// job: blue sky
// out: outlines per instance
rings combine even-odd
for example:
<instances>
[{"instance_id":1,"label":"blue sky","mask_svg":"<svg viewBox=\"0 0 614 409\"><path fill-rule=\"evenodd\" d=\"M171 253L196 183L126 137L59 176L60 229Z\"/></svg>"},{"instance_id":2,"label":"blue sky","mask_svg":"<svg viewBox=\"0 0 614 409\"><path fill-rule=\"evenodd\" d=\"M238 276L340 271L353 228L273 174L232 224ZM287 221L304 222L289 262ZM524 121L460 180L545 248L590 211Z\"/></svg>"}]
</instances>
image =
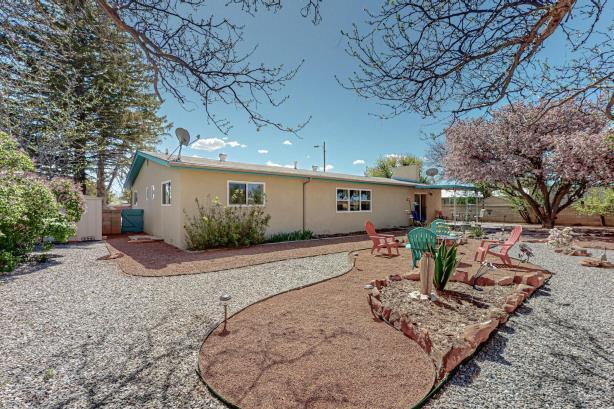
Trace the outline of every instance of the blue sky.
<instances>
[{"instance_id":1,"label":"blue sky","mask_svg":"<svg viewBox=\"0 0 614 409\"><path fill-rule=\"evenodd\" d=\"M245 114L231 106L215 105L216 114L229 118L234 128L225 136L207 121L202 108L194 97L189 113L170 97L166 99L161 111L173 125L185 127L193 135L200 134L202 138L228 138L226 142L238 142L235 147L227 145L222 149L213 151L185 149L184 154L216 158L220 152L228 153L228 160L261 164L272 163L290 166L296 159L301 169L322 164L322 152L312 147L325 140L327 145L327 163L332 165L335 172L362 174L366 165L373 163L378 156L396 153L411 153L422 156L428 144L420 138L423 133L439 132L445 124L432 119L422 119L419 115L407 114L394 119L382 120L369 114L384 112L375 102L358 98L353 92L340 87L334 76L345 79L357 68L356 62L345 53L345 42L341 35L341 29L350 30L352 22L361 23L365 17L363 7L347 7L347 2L327 1L322 3L323 21L318 25L313 25L310 20L300 17L299 2L284 2L284 8L276 14L261 9L253 18L235 6L218 7L220 15L224 14L236 22L245 23L245 46L258 45L258 50L251 60L255 63L263 62L270 65L284 64L288 67L296 66L304 59L304 64L295 78L287 84L283 93L290 94L290 99L279 108L264 107L263 111L272 118L292 127L312 115L311 122L300 133L300 139L293 135L268 128L257 131L253 124L248 123ZM171 152L177 145L173 131L157 148L162 151L167 147Z\"/></svg>"},{"instance_id":2,"label":"blue sky","mask_svg":"<svg viewBox=\"0 0 614 409\"><path fill-rule=\"evenodd\" d=\"M172 151L177 145L173 128L180 126L188 129L193 136L200 134L202 138L218 138L217 145L226 144L223 148L211 151L189 148L184 150L184 154L212 158L216 158L220 152L226 153L230 161L291 166L295 160L303 170L322 163L322 152L312 147L325 140L327 145L327 163L333 166L332 171L345 173L360 174L381 155L409 153L423 157L428 147L425 135L441 132L446 125L445 118L421 118L418 114L407 113L392 119L380 119L370 114L386 112L376 101L361 99L353 92L342 88L334 78L346 79L358 66L356 61L345 53L345 42L340 30L349 30L353 22L364 27L365 16L364 6L352 1L331 0L322 2L322 23L314 26L309 19L301 17L300 8L303 1L283 1L284 8L276 13L260 10L254 17L244 13L236 6L223 6L227 2L208 3L206 11L218 17L227 17L234 23L245 25L243 46L247 49L259 45L251 60L255 64L295 66L304 60L301 70L278 96L289 95L290 99L280 107L263 106L260 111L269 118L291 127L311 116L311 122L300 133L300 137L268 128L257 131L253 124L248 123L245 113L230 106L218 104L213 107L215 115L229 119L233 126L228 135L224 135L206 120L203 108L195 96L184 108L171 97L167 97L161 111L174 126L170 133L157 148ZM546 41L545 48L539 55L555 63L570 58L562 33L558 32ZM606 9L598 26L603 32L612 21L612 11Z\"/></svg>"}]
</instances>

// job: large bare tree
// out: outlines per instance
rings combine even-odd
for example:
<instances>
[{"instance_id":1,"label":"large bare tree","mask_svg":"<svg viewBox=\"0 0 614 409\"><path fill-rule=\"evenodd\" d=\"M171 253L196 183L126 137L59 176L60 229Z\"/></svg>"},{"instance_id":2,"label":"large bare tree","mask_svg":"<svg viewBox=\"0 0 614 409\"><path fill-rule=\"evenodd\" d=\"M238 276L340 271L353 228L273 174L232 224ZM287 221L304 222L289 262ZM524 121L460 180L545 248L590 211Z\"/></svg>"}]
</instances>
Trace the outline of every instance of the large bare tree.
<instances>
[{"instance_id":1,"label":"large bare tree","mask_svg":"<svg viewBox=\"0 0 614 409\"><path fill-rule=\"evenodd\" d=\"M262 63L254 64L252 60L255 47L246 52L241 52L239 45L243 40L243 27L224 17L213 15L209 10L209 0L93 0L119 29L129 34L154 72L153 86L158 97L162 100L162 89L183 103L187 100L185 89L193 90L201 100L208 119L221 131L225 133L232 127L228 119L215 114L214 105L218 103L233 105L247 114L249 121L258 128L270 126L282 131L296 132L304 126L308 119L292 127L265 116L260 109L263 102L276 107L286 100L287 96L279 95L285 83L294 77L300 65L286 70L282 65L269 66ZM228 0L225 5L238 7L248 13L254 13L260 8L276 11L282 7L281 0ZM320 21L320 0L303 0L301 14L316 23ZM79 2L88 0L72 0Z\"/></svg>"},{"instance_id":2,"label":"large bare tree","mask_svg":"<svg viewBox=\"0 0 614 409\"><path fill-rule=\"evenodd\" d=\"M579 101L601 98L603 108L611 119L614 102L614 53L612 37L614 25L610 19L604 19L607 0L486 0L423 1L385 0L376 12L368 12L367 30L355 26L347 34L348 52L360 62L360 69L344 85L364 97L377 99L390 109L382 116L394 116L407 111L414 111L426 116L449 110L454 118L473 110L489 109L499 103L540 98L545 111L572 100ZM566 53L566 58L547 58L547 50Z\"/></svg>"}]
</instances>

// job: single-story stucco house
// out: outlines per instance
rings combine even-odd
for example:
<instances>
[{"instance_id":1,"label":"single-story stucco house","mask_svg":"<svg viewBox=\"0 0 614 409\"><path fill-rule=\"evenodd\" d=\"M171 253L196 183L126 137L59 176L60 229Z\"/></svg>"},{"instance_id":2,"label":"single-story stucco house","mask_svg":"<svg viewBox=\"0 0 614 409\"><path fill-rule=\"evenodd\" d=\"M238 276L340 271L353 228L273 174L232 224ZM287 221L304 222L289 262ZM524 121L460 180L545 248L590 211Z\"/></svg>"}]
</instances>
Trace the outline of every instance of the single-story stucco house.
<instances>
[{"instance_id":1,"label":"single-story stucco house","mask_svg":"<svg viewBox=\"0 0 614 409\"><path fill-rule=\"evenodd\" d=\"M362 231L366 220L372 220L378 229L409 225L409 211L415 209L430 221L441 208L441 190L417 182L419 170L415 167L397 168L392 179L233 162L226 161L224 154L217 160L182 156L180 160L169 158L168 154L138 151L135 155L124 186L132 192L132 208L144 210L144 232L163 238L165 242L181 248L186 248L184 226L188 215L193 215L197 209L195 199L204 204L216 197L225 205L250 205L263 206L271 218L267 234L307 229L317 234L332 234ZM236 195L236 191L248 193Z\"/></svg>"}]
</instances>

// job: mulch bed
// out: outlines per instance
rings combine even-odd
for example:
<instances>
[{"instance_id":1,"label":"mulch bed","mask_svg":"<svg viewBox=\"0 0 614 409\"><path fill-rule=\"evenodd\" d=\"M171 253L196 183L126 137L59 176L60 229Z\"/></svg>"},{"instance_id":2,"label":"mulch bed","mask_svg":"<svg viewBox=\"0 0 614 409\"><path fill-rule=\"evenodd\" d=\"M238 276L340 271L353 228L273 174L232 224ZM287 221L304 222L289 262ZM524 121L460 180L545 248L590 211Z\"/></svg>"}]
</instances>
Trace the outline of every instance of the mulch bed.
<instances>
[{"instance_id":1,"label":"mulch bed","mask_svg":"<svg viewBox=\"0 0 614 409\"><path fill-rule=\"evenodd\" d=\"M483 291L479 291L464 283L451 282L447 284L445 291L438 296L436 304L429 301L411 300L410 293L420 290L420 282L408 280L392 282L381 290L381 302L383 306L397 312L401 318L405 318L421 329L427 330L433 347L444 351L453 346L459 345L459 341L463 339L463 333L466 326L486 321L491 318L492 311L504 305L507 297L514 292L515 286L483 286Z\"/></svg>"},{"instance_id":2,"label":"mulch bed","mask_svg":"<svg viewBox=\"0 0 614 409\"><path fill-rule=\"evenodd\" d=\"M201 375L207 384L228 401L243 408L389 408L411 407L427 395L439 375L433 359L420 345L400 331L372 317L364 285L375 280L383 280L392 275L405 275L410 272L411 254L402 248L400 257L371 256L368 250L359 252L355 268L345 275L308 287L276 296L246 308L229 319L230 334L221 337L219 327L203 343L200 354ZM509 276L531 274L540 269L533 265L524 263L509 269L503 267L488 274L495 280L497 274ZM463 267L471 277L480 264L472 261L476 243L471 242L461 250ZM465 322L477 322L482 319L481 312L471 305L455 307L455 313ZM480 292L481 302L497 304L506 296L505 286ZM452 314L441 313L430 316L431 321L424 326L439 326L438 319L448 320L443 329L457 335L460 329L452 326ZM474 295L460 283L450 283L450 289L458 299ZM408 290L413 284L408 279L389 284L399 286L395 291ZM393 300L393 290L387 295L382 294L383 302L389 295L400 309L402 302ZM450 304L457 302L452 296L444 302ZM426 321L428 314L423 310L422 315Z\"/></svg>"},{"instance_id":3,"label":"mulch bed","mask_svg":"<svg viewBox=\"0 0 614 409\"><path fill-rule=\"evenodd\" d=\"M371 241L364 235L356 235L324 239L279 243L266 244L236 249L218 249L195 252L188 252L163 242L156 242L138 243L130 242L127 235L109 236L106 241L111 257L125 273L140 276L170 276L202 273L244 267L283 260L359 250L371 247ZM392 233L405 234L397 231Z\"/></svg>"}]
</instances>

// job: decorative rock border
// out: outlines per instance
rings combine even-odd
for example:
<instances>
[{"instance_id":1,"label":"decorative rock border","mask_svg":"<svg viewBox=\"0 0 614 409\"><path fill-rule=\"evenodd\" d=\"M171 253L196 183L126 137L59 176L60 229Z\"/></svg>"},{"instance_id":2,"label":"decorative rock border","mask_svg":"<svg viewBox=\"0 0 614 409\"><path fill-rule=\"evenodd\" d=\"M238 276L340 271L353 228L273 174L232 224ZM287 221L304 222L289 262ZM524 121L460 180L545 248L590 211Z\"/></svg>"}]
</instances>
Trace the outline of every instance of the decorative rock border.
<instances>
[{"instance_id":1,"label":"decorative rock border","mask_svg":"<svg viewBox=\"0 0 614 409\"><path fill-rule=\"evenodd\" d=\"M487 277L479 277L475 284L482 286L505 285L516 285L513 293L507 297L503 306L493 309L487 321L469 325L464 328L462 343L443 350L433 346L428 331L420 328L405 319L399 312L383 306L380 299L380 290L394 281L408 280L419 281L419 272L406 275L392 275L387 279L371 281L372 288L369 301L373 315L398 330L421 346L433 361L438 374L437 381L442 380L462 362L474 353L480 344L486 341L497 327L507 321L509 314L513 313L534 291L545 283L545 276L541 271L522 276L518 275L500 278L496 281ZM458 271L450 280L472 285L472 281L468 279L466 272Z\"/></svg>"}]
</instances>

